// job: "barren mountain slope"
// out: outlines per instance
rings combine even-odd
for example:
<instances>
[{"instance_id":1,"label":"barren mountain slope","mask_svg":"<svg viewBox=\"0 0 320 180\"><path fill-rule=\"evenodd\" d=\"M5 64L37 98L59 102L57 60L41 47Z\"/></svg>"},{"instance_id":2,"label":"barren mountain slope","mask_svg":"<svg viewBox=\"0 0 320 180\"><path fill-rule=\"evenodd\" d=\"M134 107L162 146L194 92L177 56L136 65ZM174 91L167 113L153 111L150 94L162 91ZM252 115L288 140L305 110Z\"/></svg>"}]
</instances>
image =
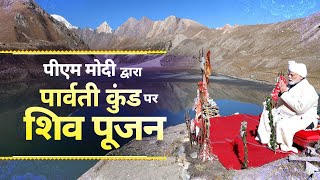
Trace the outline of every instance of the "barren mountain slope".
<instances>
[{"instance_id":1,"label":"barren mountain slope","mask_svg":"<svg viewBox=\"0 0 320 180\"><path fill-rule=\"evenodd\" d=\"M236 26L227 25L221 28L214 29L210 29L194 21L171 16L162 21L152 21L144 16L141 20L131 18L116 30L115 33L98 35L92 31L85 36L86 30L80 31L81 37L92 49L164 49L168 51L167 56L161 60L161 65L167 68L190 69L199 69L199 51L202 47L205 52L211 50L211 59L214 72L244 78L248 78L256 80L273 82L279 71L285 72L287 68L287 60L294 60L305 63L308 67L309 73L308 78L320 91L320 80L316 77L320 77L320 46L319 42L320 32L320 12L308 17L273 24Z\"/></svg>"},{"instance_id":2,"label":"barren mountain slope","mask_svg":"<svg viewBox=\"0 0 320 180\"><path fill-rule=\"evenodd\" d=\"M70 31L64 24L56 20L48 14L32 0L2 0L0 3L0 49L80 49L78 48L84 49L88 48L78 36L74 31Z\"/></svg>"}]
</instances>

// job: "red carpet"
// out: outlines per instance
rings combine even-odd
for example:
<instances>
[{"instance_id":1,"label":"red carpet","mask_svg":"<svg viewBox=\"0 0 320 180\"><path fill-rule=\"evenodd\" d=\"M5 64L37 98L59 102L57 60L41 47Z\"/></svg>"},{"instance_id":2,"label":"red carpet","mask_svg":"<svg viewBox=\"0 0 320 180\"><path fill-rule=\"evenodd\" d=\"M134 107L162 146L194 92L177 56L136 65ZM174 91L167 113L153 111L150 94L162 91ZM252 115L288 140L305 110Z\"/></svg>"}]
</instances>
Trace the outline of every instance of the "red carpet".
<instances>
[{"instance_id":1,"label":"red carpet","mask_svg":"<svg viewBox=\"0 0 320 180\"><path fill-rule=\"evenodd\" d=\"M247 138L248 156L249 162L248 167L258 167L281 158L285 157L289 155L288 153L284 154L279 152L275 153L267 148L267 146L261 144L255 140L256 132L259 122L259 117L250 115L241 114L239 115L234 115L225 117L221 117L211 118L210 121L211 125L210 129L211 153L216 155L223 166L228 169L241 169L243 161L244 153L243 145L242 140L240 134L240 130L241 122L245 120L248 122L247 133Z\"/></svg>"}]
</instances>

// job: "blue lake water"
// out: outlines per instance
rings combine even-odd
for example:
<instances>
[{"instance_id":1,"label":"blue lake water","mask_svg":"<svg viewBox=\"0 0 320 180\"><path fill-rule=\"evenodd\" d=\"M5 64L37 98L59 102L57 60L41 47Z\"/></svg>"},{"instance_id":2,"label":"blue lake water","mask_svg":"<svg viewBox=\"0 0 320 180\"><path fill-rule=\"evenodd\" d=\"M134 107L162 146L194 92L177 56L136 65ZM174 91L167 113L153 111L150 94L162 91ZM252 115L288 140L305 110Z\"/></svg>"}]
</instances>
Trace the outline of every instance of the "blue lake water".
<instances>
[{"instance_id":1,"label":"blue lake water","mask_svg":"<svg viewBox=\"0 0 320 180\"><path fill-rule=\"evenodd\" d=\"M221 77L211 77L212 82L209 87L210 96L216 101L220 109L220 114L223 116L227 116L236 113L241 113L257 115L261 113L262 109L262 102L264 99L265 95L269 93L272 87L251 82L236 80L231 78ZM2 161L0 164L0 179L13 179L18 180L33 179L37 179L41 180L46 179L75 179L79 177L94 165L98 161ZM165 123L165 127L177 125L185 122L184 116L187 109L191 110L193 105L193 101L196 95L197 82L198 76L186 73L178 75L167 74L162 80L165 93L166 94L160 94L164 96L163 103L159 103L159 107L151 110L158 116L164 116L168 118L167 123ZM8 118L12 121L17 121L17 117L21 121L22 115L21 115L25 108L32 105L35 101L27 100L20 103L26 103L19 106L19 113L15 114L13 112L8 114L8 107L10 104L0 106L0 114L1 120ZM90 108L84 108L76 111L72 110L70 112L74 114L79 114L87 116L97 115L97 113L103 114L103 108L93 110ZM25 92L22 94L33 94L33 92ZM194 112L190 111L191 117L194 117ZM166 76L170 78L170 82L167 82ZM17 100L21 100L21 96L17 96ZM19 146L12 143L17 149ZM76 149L70 149L70 151L76 151ZM32 91L30 88L25 91ZM0 148L5 146L0 144ZM10 130L16 132L16 129ZM154 78L160 82L161 80ZM190 81L189 79L195 79Z\"/></svg>"},{"instance_id":2,"label":"blue lake water","mask_svg":"<svg viewBox=\"0 0 320 180\"><path fill-rule=\"evenodd\" d=\"M259 105L251 103L241 102L232 100L222 99L220 100L216 100L216 102L218 105L220 109L220 115L225 116L227 116L236 113L244 114L259 115L262 111L263 108L262 105Z\"/></svg>"}]
</instances>

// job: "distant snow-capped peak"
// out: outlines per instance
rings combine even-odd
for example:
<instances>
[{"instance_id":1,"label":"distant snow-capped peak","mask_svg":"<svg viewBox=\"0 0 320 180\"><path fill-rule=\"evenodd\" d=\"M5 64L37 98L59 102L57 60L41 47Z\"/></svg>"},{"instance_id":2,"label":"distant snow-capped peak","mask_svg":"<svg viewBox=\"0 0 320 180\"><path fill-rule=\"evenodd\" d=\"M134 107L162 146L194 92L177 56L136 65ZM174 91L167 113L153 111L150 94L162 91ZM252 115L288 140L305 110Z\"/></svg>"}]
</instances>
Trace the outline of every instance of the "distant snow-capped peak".
<instances>
[{"instance_id":1,"label":"distant snow-capped peak","mask_svg":"<svg viewBox=\"0 0 320 180\"><path fill-rule=\"evenodd\" d=\"M109 34L107 33L112 33L112 28L108 25L106 21L104 21L101 25L97 27L97 32L99 33L103 32Z\"/></svg>"},{"instance_id":2,"label":"distant snow-capped peak","mask_svg":"<svg viewBox=\"0 0 320 180\"><path fill-rule=\"evenodd\" d=\"M58 21L64 23L62 24L66 24L64 25L69 29L78 29L78 27L76 26L74 26L70 23L63 17L59 15L53 14L51 16Z\"/></svg>"}]
</instances>

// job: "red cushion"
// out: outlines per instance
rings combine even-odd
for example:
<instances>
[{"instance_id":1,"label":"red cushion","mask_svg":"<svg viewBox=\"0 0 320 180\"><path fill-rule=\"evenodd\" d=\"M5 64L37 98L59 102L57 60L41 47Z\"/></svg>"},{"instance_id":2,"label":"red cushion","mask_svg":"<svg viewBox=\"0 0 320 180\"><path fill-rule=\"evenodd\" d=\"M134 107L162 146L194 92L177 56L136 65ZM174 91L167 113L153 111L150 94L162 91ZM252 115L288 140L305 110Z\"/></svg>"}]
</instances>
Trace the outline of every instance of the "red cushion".
<instances>
[{"instance_id":1,"label":"red cushion","mask_svg":"<svg viewBox=\"0 0 320 180\"><path fill-rule=\"evenodd\" d=\"M320 130L301 130L296 133L293 139L294 143L299 145L303 147L305 147L310 143L318 141L320 138Z\"/></svg>"},{"instance_id":2,"label":"red cushion","mask_svg":"<svg viewBox=\"0 0 320 180\"><path fill-rule=\"evenodd\" d=\"M302 130L298 131L295 135L295 136L305 140L318 140L320 137L320 130Z\"/></svg>"}]
</instances>

